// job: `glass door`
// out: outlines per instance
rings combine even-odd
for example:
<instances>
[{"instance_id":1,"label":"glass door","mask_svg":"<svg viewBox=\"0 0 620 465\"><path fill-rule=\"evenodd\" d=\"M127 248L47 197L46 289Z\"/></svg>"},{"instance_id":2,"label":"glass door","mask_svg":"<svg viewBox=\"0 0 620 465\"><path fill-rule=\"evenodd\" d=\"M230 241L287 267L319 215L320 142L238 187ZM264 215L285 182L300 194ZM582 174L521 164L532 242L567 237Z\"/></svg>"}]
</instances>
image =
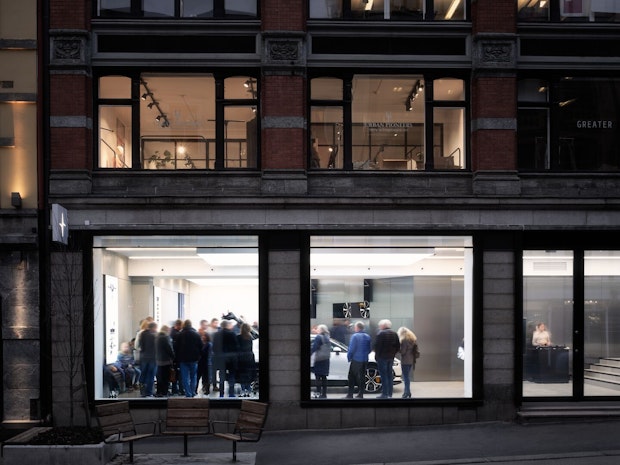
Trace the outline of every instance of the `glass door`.
<instances>
[{"instance_id":1,"label":"glass door","mask_svg":"<svg viewBox=\"0 0 620 465\"><path fill-rule=\"evenodd\" d=\"M584 367L583 372L584 396L620 396L620 251L584 251Z\"/></svg>"},{"instance_id":2,"label":"glass door","mask_svg":"<svg viewBox=\"0 0 620 465\"><path fill-rule=\"evenodd\" d=\"M523 381L523 397L563 397L572 396L573 323L574 304L573 287L573 252L564 250L536 250L523 252Z\"/></svg>"}]
</instances>

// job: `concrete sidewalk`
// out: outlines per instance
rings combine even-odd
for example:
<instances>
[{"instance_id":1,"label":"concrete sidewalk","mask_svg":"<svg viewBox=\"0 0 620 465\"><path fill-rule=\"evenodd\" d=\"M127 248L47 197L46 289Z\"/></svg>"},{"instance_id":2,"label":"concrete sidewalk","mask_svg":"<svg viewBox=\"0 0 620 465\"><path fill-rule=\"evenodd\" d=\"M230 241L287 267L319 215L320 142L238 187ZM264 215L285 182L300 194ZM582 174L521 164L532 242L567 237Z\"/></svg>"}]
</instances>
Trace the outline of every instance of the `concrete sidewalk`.
<instances>
[{"instance_id":1,"label":"concrete sidewalk","mask_svg":"<svg viewBox=\"0 0 620 465\"><path fill-rule=\"evenodd\" d=\"M238 449L239 458L244 457L243 465L431 465L493 463L500 465L513 465L535 462L539 465L615 465L620 463L620 420L603 420L599 421L547 424L487 423L400 428L371 428L339 430L266 432L259 443L239 444ZM190 439L189 448L190 458L182 457L182 439L166 437L140 441L135 445L136 463L141 454L148 454L146 463L153 465L193 463L214 464L231 463L231 443L211 437Z\"/></svg>"}]
</instances>

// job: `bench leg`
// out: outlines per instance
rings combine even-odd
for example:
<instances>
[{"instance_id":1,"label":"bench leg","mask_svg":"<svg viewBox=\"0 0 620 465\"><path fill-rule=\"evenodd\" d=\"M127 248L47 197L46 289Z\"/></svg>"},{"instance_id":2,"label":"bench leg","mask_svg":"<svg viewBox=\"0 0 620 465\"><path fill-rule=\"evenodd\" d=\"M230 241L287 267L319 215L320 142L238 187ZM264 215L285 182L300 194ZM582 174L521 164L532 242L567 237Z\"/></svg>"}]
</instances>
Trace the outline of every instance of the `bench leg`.
<instances>
[{"instance_id":1,"label":"bench leg","mask_svg":"<svg viewBox=\"0 0 620 465\"><path fill-rule=\"evenodd\" d=\"M236 449L237 443L237 441L233 441L233 462L236 462L237 460L236 455L237 447Z\"/></svg>"},{"instance_id":2,"label":"bench leg","mask_svg":"<svg viewBox=\"0 0 620 465\"><path fill-rule=\"evenodd\" d=\"M130 456L130 463L133 463L134 454L133 451L133 441L131 441L129 442Z\"/></svg>"},{"instance_id":3,"label":"bench leg","mask_svg":"<svg viewBox=\"0 0 620 465\"><path fill-rule=\"evenodd\" d=\"M188 456L188 435L183 435L184 441L184 452L183 456L186 457Z\"/></svg>"}]
</instances>

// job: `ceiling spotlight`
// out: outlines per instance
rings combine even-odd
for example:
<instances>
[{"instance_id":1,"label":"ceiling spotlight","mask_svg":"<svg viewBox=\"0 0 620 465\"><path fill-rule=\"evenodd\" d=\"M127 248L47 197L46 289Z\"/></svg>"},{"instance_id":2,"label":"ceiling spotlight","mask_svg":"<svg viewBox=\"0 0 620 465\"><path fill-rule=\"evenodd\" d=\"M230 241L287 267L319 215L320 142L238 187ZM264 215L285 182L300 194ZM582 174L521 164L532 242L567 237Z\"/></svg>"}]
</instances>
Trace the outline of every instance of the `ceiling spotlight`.
<instances>
[{"instance_id":1,"label":"ceiling spotlight","mask_svg":"<svg viewBox=\"0 0 620 465\"><path fill-rule=\"evenodd\" d=\"M162 118L162 116L161 115L157 115L155 118L156 121L160 121Z\"/></svg>"},{"instance_id":2,"label":"ceiling spotlight","mask_svg":"<svg viewBox=\"0 0 620 465\"><path fill-rule=\"evenodd\" d=\"M158 103L154 101L153 101L146 106L150 109Z\"/></svg>"},{"instance_id":3,"label":"ceiling spotlight","mask_svg":"<svg viewBox=\"0 0 620 465\"><path fill-rule=\"evenodd\" d=\"M142 94L141 98L142 100L146 100L148 97L154 95L150 92L144 92L146 93Z\"/></svg>"}]
</instances>

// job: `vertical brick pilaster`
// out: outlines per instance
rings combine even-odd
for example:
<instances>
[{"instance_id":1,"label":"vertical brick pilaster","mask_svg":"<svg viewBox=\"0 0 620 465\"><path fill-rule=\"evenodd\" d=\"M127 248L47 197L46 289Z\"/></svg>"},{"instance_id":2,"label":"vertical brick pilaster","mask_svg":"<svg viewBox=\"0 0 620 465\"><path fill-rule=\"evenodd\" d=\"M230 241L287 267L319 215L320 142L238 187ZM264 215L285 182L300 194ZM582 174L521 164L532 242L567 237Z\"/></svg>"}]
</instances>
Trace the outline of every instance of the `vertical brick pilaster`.
<instances>
[{"instance_id":1,"label":"vertical brick pilaster","mask_svg":"<svg viewBox=\"0 0 620 465\"><path fill-rule=\"evenodd\" d=\"M263 0L261 4L261 11L263 34L262 79L261 96L262 138L262 169L304 169L306 165L306 101L306 72L305 21L306 3L302 0Z\"/></svg>"},{"instance_id":2,"label":"vertical brick pilaster","mask_svg":"<svg viewBox=\"0 0 620 465\"><path fill-rule=\"evenodd\" d=\"M472 148L472 169L476 171L499 170L504 171L517 169L516 119L517 115L516 72L517 55L516 50L516 3L512 0L474 0L472 4L473 50L471 136Z\"/></svg>"}]
</instances>

